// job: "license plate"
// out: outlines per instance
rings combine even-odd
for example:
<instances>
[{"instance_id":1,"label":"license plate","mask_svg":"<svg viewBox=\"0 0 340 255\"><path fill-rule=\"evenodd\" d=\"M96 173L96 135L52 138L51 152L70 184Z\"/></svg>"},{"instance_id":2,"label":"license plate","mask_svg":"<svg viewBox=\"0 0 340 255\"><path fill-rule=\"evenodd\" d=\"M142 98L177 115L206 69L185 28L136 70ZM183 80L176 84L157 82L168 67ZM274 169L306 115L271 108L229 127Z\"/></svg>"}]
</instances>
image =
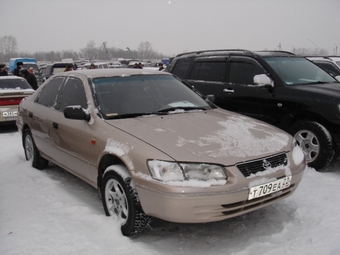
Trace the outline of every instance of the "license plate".
<instances>
[{"instance_id":1,"label":"license plate","mask_svg":"<svg viewBox=\"0 0 340 255\"><path fill-rule=\"evenodd\" d=\"M269 194L274 193L281 190L289 187L291 182L292 176L287 176L287 177L274 181L260 185L256 186L251 188L248 196L248 200L250 200L264 196Z\"/></svg>"},{"instance_id":2,"label":"license plate","mask_svg":"<svg viewBox=\"0 0 340 255\"><path fill-rule=\"evenodd\" d=\"M7 112L2 112L2 117L6 117L4 118L11 117L17 117L17 111L5 111Z\"/></svg>"}]
</instances>

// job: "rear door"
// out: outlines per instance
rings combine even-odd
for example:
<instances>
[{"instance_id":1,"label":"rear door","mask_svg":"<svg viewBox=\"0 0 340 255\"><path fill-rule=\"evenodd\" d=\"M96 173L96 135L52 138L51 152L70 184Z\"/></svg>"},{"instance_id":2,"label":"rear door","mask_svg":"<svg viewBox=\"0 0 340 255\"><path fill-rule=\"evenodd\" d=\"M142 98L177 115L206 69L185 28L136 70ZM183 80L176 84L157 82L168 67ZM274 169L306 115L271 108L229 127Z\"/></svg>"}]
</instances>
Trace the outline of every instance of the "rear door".
<instances>
[{"instance_id":1,"label":"rear door","mask_svg":"<svg viewBox=\"0 0 340 255\"><path fill-rule=\"evenodd\" d=\"M51 116L54 116L55 109L59 92L64 80L64 77L56 77L53 79L49 80L39 92L38 96L35 100L34 111L27 113L29 114L30 124L31 130L34 137L35 142L39 150L42 153L53 159L56 152L55 148L49 134L51 126Z\"/></svg>"},{"instance_id":2,"label":"rear door","mask_svg":"<svg viewBox=\"0 0 340 255\"><path fill-rule=\"evenodd\" d=\"M223 91L226 85L227 63L226 58L224 57L222 58L197 58L193 64L188 81L192 85L204 95L215 95L215 101L214 103L218 105L222 105L225 100L225 95Z\"/></svg>"}]
</instances>

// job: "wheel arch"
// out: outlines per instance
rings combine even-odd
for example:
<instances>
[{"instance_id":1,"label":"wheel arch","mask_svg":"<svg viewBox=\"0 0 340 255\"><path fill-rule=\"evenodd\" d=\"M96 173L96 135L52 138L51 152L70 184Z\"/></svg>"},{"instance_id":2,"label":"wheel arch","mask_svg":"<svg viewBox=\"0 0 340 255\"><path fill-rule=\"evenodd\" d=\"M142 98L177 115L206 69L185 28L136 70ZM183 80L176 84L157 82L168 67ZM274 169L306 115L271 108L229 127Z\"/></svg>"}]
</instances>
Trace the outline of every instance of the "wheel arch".
<instances>
[{"instance_id":1,"label":"wheel arch","mask_svg":"<svg viewBox=\"0 0 340 255\"><path fill-rule=\"evenodd\" d=\"M122 165L126 167L128 169L125 164L118 156L111 154L105 154L101 159L98 166L97 186L98 190L100 190L102 181L102 178L104 173L107 168L108 167L112 165Z\"/></svg>"},{"instance_id":2,"label":"wheel arch","mask_svg":"<svg viewBox=\"0 0 340 255\"><path fill-rule=\"evenodd\" d=\"M293 124L298 121L305 120L309 121L313 121L317 122L327 128L330 124L331 125L325 118L317 114L310 112L292 112L294 113L289 113L284 116L281 121L280 126L283 130L288 130L292 124Z\"/></svg>"}]
</instances>

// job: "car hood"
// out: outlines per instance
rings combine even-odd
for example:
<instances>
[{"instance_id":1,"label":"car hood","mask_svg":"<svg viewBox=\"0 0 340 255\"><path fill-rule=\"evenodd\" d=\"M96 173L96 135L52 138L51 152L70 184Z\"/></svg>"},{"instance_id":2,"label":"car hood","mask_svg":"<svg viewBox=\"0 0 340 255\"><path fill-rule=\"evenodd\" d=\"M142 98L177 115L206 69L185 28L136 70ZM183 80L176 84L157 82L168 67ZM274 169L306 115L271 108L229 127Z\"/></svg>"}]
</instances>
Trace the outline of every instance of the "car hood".
<instances>
[{"instance_id":1,"label":"car hood","mask_svg":"<svg viewBox=\"0 0 340 255\"><path fill-rule=\"evenodd\" d=\"M263 157L285 151L290 149L291 136L284 132L270 125L248 117L219 109L214 110L176 113L163 116L146 116L128 119L108 120L107 123L132 135L150 145L155 147L175 160L179 161L194 162L213 162L225 165L232 165L238 162Z\"/></svg>"},{"instance_id":2,"label":"car hood","mask_svg":"<svg viewBox=\"0 0 340 255\"><path fill-rule=\"evenodd\" d=\"M310 93L332 97L340 98L340 83L321 83L323 84L304 85L299 85L297 88L305 93Z\"/></svg>"}]
</instances>

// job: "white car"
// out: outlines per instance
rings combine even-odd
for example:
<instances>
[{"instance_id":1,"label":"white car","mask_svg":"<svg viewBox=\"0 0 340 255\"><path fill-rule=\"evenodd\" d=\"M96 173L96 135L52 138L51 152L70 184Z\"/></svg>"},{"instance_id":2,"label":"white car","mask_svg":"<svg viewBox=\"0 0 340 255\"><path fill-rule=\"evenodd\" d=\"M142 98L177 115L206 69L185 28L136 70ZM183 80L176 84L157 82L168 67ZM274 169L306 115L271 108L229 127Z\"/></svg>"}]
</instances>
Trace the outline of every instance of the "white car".
<instances>
[{"instance_id":1,"label":"white car","mask_svg":"<svg viewBox=\"0 0 340 255\"><path fill-rule=\"evenodd\" d=\"M34 93L35 90L30 86L26 79L16 76L1 76L0 79L0 125L10 124L14 124L17 118L18 110L18 106L22 99Z\"/></svg>"},{"instance_id":2,"label":"white car","mask_svg":"<svg viewBox=\"0 0 340 255\"><path fill-rule=\"evenodd\" d=\"M109 67L107 62L95 62L92 64L94 64L96 69L110 68ZM83 65L82 68L83 69L90 69L90 67L92 63L87 63Z\"/></svg>"},{"instance_id":3,"label":"white car","mask_svg":"<svg viewBox=\"0 0 340 255\"><path fill-rule=\"evenodd\" d=\"M325 57L319 56L321 57L307 57L307 59L308 59L323 69L334 77L340 76L340 57Z\"/></svg>"}]
</instances>

